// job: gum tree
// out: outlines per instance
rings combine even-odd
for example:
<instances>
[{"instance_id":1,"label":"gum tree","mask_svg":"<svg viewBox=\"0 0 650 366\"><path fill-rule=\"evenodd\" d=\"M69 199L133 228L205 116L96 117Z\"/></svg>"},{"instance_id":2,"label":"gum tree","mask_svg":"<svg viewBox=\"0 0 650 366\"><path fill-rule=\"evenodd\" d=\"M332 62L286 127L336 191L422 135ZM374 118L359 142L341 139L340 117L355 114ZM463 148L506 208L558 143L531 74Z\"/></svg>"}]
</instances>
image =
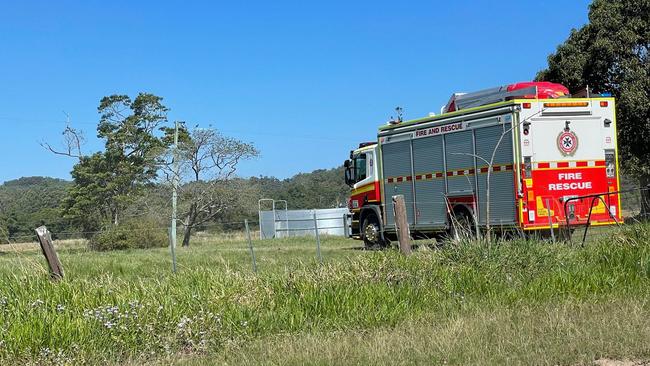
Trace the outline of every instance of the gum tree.
<instances>
[{"instance_id":1,"label":"gum tree","mask_svg":"<svg viewBox=\"0 0 650 366\"><path fill-rule=\"evenodd\" d=\"M122 94L103 97L98 108L100 119L97 129L97 136L104 140L104 151L78 156L79 160L72 169L73 184L63 205L64 213L86 230L97 230L102 224L109 223L119 225L122 212L127 205L138 197L147 186L151 185L157 175L161 155L165 148L165 142L155 134L167 120L166 114L168 110L162 103L162 98L149 93L141 93L134 99Z\"/></svg>"},{"instance_id":2,"label":"gum tree","mask_svg":"<svg viewBox=\"0 0 650 366\"><path fill-rule=\"evenodd\" d=\"M191 234L194 229L214 219L225 212L234 210L245 205L254 195L250 194L251 187L246 181L236 178L237 165L242 161L259 156L259 151L251 144L223 135L213 128L201 128L197 127L190 131L184 127L179 130L179 143L177 155L180 164L181 184L179 188L179 196L180 200L179 211L180 222L184 227L182 246L189 247ZM173 172L171 168L173 155L166 159L170 162L165 170L167 177L171 179ZM171 141L173 129L166 129L165 141Z\"/></svg>"}]
</instances>

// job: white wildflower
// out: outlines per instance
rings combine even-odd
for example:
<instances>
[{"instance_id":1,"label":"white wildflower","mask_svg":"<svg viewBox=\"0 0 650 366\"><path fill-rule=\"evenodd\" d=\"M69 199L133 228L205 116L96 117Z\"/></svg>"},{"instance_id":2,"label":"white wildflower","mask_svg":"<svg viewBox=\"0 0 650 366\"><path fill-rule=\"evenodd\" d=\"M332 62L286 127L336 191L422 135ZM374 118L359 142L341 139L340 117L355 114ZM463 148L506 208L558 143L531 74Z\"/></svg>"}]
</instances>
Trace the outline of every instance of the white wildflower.
<instances>
[{"instance_id":1,"label":"white wildflower","mask_svg":"<svg viewBox=\"0 0 650 366\"><path fill-rule=\"evenodd\" d=\"M45 303L44 302L44 301L40 299L38 299L32 303L31 306L33 307L37 307Z\"/></svg>"}]
</instances>

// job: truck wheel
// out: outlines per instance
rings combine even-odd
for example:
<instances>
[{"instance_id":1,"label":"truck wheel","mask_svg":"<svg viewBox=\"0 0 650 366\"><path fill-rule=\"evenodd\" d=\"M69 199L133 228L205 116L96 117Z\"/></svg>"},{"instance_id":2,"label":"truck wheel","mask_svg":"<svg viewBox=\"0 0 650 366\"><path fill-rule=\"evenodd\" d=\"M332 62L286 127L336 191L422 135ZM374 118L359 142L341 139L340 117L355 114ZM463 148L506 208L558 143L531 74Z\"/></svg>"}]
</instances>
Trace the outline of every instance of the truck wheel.
<instances>
[{"instance_id":1,"label":"truck wheel","mask_svg":"<svg viewBox=\"0 0 650 366\"><path fill-rule=\"evenodd\" d=\"M463 239L471 239L475 238L476 234L474 224L474 220L471 214L468 210L464 209L457 209L454 213L453 221L450 230L450 236L452 240L456 241L460 241Z\"/></svg>"},{"instance_id":2,"label":"truck wheel","mask_svg":"<svg viewBox=\"0 0 650 366\"><path fill-rule=\"evenodd\" d=\"M379 221L375 214L370 214L364 218L361 231L363 240L366 248L371 249L382 248L384 244L383 240L382 242Z\"/></svg>"}]
</instances>

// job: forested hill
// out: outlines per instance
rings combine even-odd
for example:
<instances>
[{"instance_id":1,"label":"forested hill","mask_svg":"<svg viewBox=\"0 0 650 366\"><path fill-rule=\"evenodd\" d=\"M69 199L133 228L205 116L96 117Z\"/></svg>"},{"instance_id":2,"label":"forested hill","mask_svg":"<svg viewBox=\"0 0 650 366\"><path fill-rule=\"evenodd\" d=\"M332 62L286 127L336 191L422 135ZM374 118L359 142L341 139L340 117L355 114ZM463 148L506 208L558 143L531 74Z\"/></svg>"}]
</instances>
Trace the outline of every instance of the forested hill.
<instances>
[{"instance_id":1,"label":"forested hill","mask_svg":"<svg viewBox=\"0 0 650 366\"><path fill-rule=\"evenodd\" d=\"M71 183L64 180L46 177L24 177L19 179L8 181L0 186L0 240L7 239L2 236L16 237L23 235L31 235L36 227L45 224L54 230L62 230L65 226L61 217L59 207Z\"/></svg>"},{"instance_id":2,"label":"forested hill","mask_svg":"<svg viewBox=\"0 0 650 366\"><path fill-rule=\"evenodd\" d=\"M241 185L232 187L242 197L235 205L218 217L214 221L241 221L245 218L257 220L257 200L261 198L270 198L278 200L287 200L289 209L333 208L346 206L349 189L343 182L343 167L317 170L310 173L301 173L283 180L273 177L255 177L237 180ZM70 226L70 221L62 219L61 203L72 183L64 180L46 177L24 177L0 184L0 243L5 242L7 238L18 240L27 235L32 235L35 228L41 225L47 225L53 233L80 230ZM153 196L155 190L165 197L168 189L160 187L149 187ZM147 206L166 204L165 199L158 201L152 200ZM165 207L151 211L166 212Z\"/></svg>"},{"instance_id":3,"label":"forested hill","mask_svg":"<svg viewBox=\"0 0 650 366\"><path fill-rule=\"evenodd\" d=\"M249 180L253 185L259 187L259 191L262 198L272 198L278 200L287 200L289 209L333 208L345 206L349 192L349 188L344 182L344 174L343 167L337 168L316 170L310 173L301 173L287 179L282 180L272 177L254 177Z\"/></svg>"}]
</instances>

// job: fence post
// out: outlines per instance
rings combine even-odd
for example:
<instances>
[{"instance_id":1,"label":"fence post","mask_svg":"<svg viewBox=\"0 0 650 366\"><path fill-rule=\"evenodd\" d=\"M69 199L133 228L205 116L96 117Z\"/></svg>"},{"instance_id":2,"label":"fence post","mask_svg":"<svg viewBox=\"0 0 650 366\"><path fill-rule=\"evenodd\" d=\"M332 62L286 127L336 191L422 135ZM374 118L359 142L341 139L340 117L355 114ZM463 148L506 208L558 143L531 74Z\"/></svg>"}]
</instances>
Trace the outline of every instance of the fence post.
<instances>
[{"instance_id":1,"label":"fence post","mask_svg":"<svg viewBox=\"0 0 650 366\"><path fill-rule=\"evenodd\" d=\"M173 241L173 236L177 234L174 232L172 227L171 226L168 230L168 234L170 246L171 255L172 259L172 266L173 274L177 272L176 258L175 249L175 245L176 241L174 239Z\"/></svg>"},{"instance_id":2,"label":"fence post","mask_svg":"<svg viewBox=\"0 0 650 366\"><path fill-rule=\"evenodd\" d=\"M316 214L314 210L313 215L314 227L316 240L317 248L317 254L320 264L324 263L323 262L321 253L320 242L319 232Z\"/></svg>"},{"instance_id":3,"label":"fence post","mask_svg":"<svg viewBox=\"0 0 650 366\"><path fill-rule=\"evenodd\" d=\"M343 219L342 221L343 225L343 229L344 237L347 238L349 237L349 235L347 223L347 215L345 212L343 215Z\"/></svg>"},{"instance_id":4,"label":"fence post","mask_svg":"<svg viewBox=\"0 0 650 366\"><path fill-rule=\"evenodd\" d=\"M40 245L42 252L46 259L50 271L50 275L52 280L57 281L63 278L64 274L62 265L54 248L52 241L51 235L48 229L44 226L41 226L35 229Z\"/></svg>"},{"instance_id":5,"label":"fence post","mask_svg":"<svg viewBox=\"0 0 650 366\"><path fill-rule=\"evenodd\" d=\"M252 243L250 232L248 221L246 218L244 222L245 223L245 227L248 241L249 249L251 255L253 268L254 273L257 273L256 259Z\"/></svg>"},{"instance_id":6,"label":"fence post","mask_svg":"<svg viewBox=\"0 0 650 366\"><path fill-rule=\"evenodd\" d=\"M411 253L410 235L405 203L403 195L397 195L392 197L396 229L397 229L398 239L400 250L403 254L408 255Z\"/></svg>"},{"instance_id":7,"label":"fence post","mask_svg":"<svg viewBox=\"0 0 650 366\"><path fill-rule=\"evenodd\" d=\"M556 240L554 232L552 220L551 215L551 209L550 202L549 198L546 198L547 213L548 213L549 226L553 243L556 243Z\"/></svg>"}]
</instances>

